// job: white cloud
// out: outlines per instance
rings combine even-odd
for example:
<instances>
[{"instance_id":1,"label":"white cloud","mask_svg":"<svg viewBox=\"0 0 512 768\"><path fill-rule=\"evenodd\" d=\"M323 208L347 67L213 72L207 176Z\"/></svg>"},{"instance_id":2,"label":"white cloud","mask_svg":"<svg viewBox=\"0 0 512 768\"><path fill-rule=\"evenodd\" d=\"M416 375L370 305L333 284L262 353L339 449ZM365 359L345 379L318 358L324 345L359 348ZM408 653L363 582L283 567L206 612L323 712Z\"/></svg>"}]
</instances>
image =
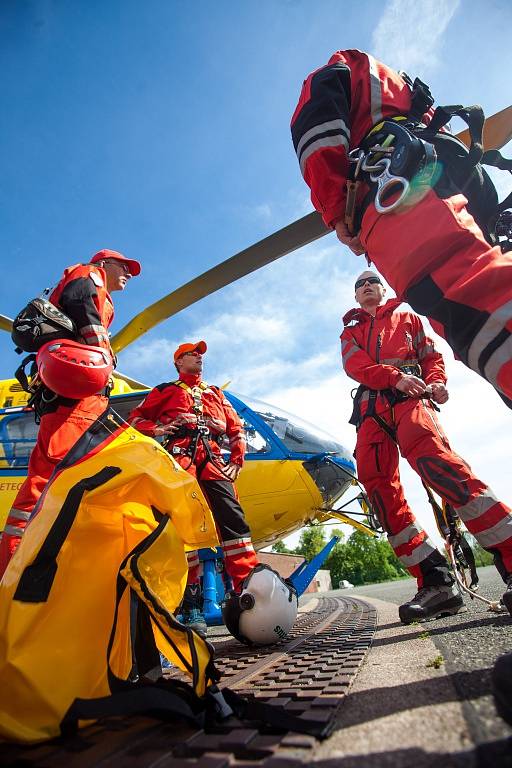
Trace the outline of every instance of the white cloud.
<instances>
[{"instance_id":1,"label":"white cloud","mask_svg":"<svg viewBox=\"0 0 512 768\"><path fill-rule=\"evenodd\" d=\"M150 384L156 383L164 378L168 378L168 372L173 358L173 354L179 342L161 337L136 343L119 355L119 368L122 372L139 379Z\"/></svg>"},{"instance_id":2,"label":"white cloud","mask_svg":"<svg viewBox=\"0 0 512 768\"><path fill-rule=\"evenodd\" d=\"M273 218L273 211L271 205L268 203L261 203L261 204L250 206L240 206L234 211L241 216L240 217L250 221L267 222Z\"/></svg>"},{"instance_id":3,"label":"white cloud","mask_svg":"<svg viewBox=\"0 0 512 768\"><path fill-rule=\"evenodd\" d=\"M353 279L348 268L343 265L341 248L336 245L324 245L322 240L274 263L215 294L187 311L186 327L181 338L165 339L162 325L158 330L158 338L146 336L120 355L120 369L153 385L162 376L166 376L171 353L179 342L204 338L209 346L205 374L213 379L233 381L233 387L241 391L247 388L255 394L263 387L277 387L282 382L299 383L305 375L308 380L318 374L315 368L324 366L330 359L332 370L338 365L339 335L341 328L340 313L353 301Z\"/></svg>"},{"instance_id":4,"label":"white cloud","mask_svg":"<svg viewBox=\"0 0 512 768\"><path fill-rule=\"evenodd\" d=\"M450 22L459 7L460 0L423 0L419 3L412 0L388 0L378 24L373 33L371 50L378 59L398 70L405 69L413 78L417 75L425 77L439 66L439 54L443 41L443 37Z\"/></svg>"}]
</instances>

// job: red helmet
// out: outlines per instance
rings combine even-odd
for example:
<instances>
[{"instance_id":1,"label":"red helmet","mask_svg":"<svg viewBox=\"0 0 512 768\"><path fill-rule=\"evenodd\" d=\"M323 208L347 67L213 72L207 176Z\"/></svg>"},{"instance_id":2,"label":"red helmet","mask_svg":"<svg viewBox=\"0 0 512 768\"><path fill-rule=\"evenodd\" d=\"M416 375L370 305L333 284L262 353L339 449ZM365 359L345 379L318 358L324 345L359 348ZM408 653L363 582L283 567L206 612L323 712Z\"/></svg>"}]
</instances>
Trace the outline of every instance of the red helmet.
<instances>
[{"instance_id":1,"label":"red helmet","mask_svg":"<svg viewBox=\"0 0 512 768\"><path fill-rule=\"evenodd\" d=\"M37 354L36 361L39 374L44 384L55 393L66 398L79 399L99 393L106 386L113 369L113 364L109 353L104 349L100 347L81 344L72 340L60 339L44 344Z\"/></svg>"}]
</instances>

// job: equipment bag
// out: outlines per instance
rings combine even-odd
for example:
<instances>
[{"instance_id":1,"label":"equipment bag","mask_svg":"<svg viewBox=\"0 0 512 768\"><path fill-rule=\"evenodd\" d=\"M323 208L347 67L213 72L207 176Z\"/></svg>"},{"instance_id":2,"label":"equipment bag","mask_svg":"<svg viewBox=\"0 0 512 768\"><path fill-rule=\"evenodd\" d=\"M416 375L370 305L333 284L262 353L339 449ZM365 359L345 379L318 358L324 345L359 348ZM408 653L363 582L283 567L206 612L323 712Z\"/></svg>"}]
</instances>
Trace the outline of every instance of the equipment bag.
<instances>
[{"instance_id":1,"label":"equipment bag","mask_svg":"<svg viewBox=\"0 0 512 768\"><path fill-rule=\"evenodd\" d=\"M0 738L29 743L56 737L79 708L77 702L97 708L99 700L116 710L130 691L131 708L160 709L165 702L168 712L181 696L175 692L152 689L144 674L160 664L158 651L188 675L190 682L185 698L192 703L191 716L204 709L204 696L217 680L212 646L172 616L181 602L188 575L186 550L218 545L215 525L208 506L194 478L179 467L157 443L123 423L112 410L107 410L86 432L57 467L0 584Z\"/></svg>"},{"instance_id":2,"label":"equipment bag","mask_svg":"<svg viewBox=\"0 0 512 768\"><path fill-rule=\"evenodd\" d=\"M433 151L430 165L437 168L431 181L438 197L445 198L461 192L468 200L468 210L474 218L490 245L500 245L504 253L511 249L512 237L512 228L508 209L512 207L512 192L500 203L495 185L483 166L488 166L512 173L512 160L504 158L497 149L484 151L483 144L484 113L480 105L464 106L460 104L437 106L428 125L423 124L423 115L432 110L434 101L428 86L417 77L414 81L404 72L399 74L411 90L411 107L408 116L388 119L374 127L362 143L364 147L383 143L391 128L391 133L407 131L412 139L401 148L398 165L406 166L409 158L412 164L425 162L419 147L418 138L425 148L431 147ZM452 117L459 117L467 124L470 141L469 148L446 128ZM365 206L375 196L373 188L365 201ZM393 120L398 121L397 125L393 128ZM412 178L412 173L406 176Z\"/></svg>"},{"instance_id":3,"label":"equipment bag","mask_svg":"<svg viewBox=\"0 0 512 768\"><path fill-rule=\"evenodd\" d=\"M213 646L190 628L179 623L174 615L183 597L188 573L186 550L218 546L215 525L208 505L194 477L180 468L157 443L125 424L110 408L86 432L57 467L0 584L0 740L32 743L71 734L78 728L97 718L143 713L165 719L183 718L203 728L231 718L288 729L325 739L334 725L334 717L327 722L299 717L279 706L248 700L227 689L217 689L218 672L213 663ZM160 653L189 677L189 683L161 678Z\"/></svg>"},{"instance_id":4,"label":"equipment bag","mask_svg":"<svg viewBox=\"0 0 512 768\"><path fill-rule=\"evenodd\" d=\"M487 240L492 245L496 244L496 223L501 212L512 203L510 196L500 204L495 186L483 165L500 167L504 170L511 170L512 162L504 159L498 151L483 153L482 136L483 125L485 121L482 109L478 106L466 107L456 105L438 107L433 116L431 123L425 128L414 130L415 134L425 140L433 142L442 171L440 177L435 186L435 190L440 197L447 197L460 192L468 199L468 210L475 219ZM448 131L442 130L452 116L458 116L466 122L469 128L471 145L468 149L464 143Z\"/></svg>"},{"instance_id":5,"label":"equipment bag","mask_svg":"<svg viewBox=\"0 0 512 768\"><path fill-rule=\"evenodd\" d=\"M411 89L412 101L405 127L418 137L434 146L441 173L440 177L435 185L435 191L442 198L461 192L468 200L468 210L475 219L490 245L501 245L504 252L508 250L507 244L510 239L510 227L502 233L504 215L512 205L512 192L500 203L495 185L483 166L488 166L512 173L512 160L504 158L497 149L483 151L483 131L485 123L485 116L481 106L446 105L437 106L427 127L422 123L423 115L432 109L434 102L429 87L418 78L413 82L406 73L400 72L401 77ZM452 117L459 117L467 124L470 141L469 148L446 128ZM500 235L509 238L504 244L500 240Z\"/></svg>"},{"instance_id":6,"label":"equipment bag","mask_svg":"<svg viewBox=\"0 0 512 768\"><path fill-rule=\"evenodd\" d=\"M42 296L30 301L14 319L11 337L17 348L17 351L36 352L46 343L57 339L76 339L77 331L73 321L62 312L53 304Z\"/></svg>"}]
</instances>

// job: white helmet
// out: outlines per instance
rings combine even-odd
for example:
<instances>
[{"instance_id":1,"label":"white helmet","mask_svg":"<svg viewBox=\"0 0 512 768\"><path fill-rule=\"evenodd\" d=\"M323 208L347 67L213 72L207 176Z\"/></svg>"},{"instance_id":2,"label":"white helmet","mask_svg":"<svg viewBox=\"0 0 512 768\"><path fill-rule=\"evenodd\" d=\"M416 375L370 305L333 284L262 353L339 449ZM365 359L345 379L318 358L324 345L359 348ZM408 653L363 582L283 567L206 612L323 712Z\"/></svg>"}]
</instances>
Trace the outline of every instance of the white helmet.
<instances>
[{"instance_id":1,"label":"white helmet","mask_svg":"<svg viewBox=\"0 0 512 768\"><path fill-rule=\"evenodd\" d=\"M250 645L263 645L272 644L286 637L294 623L298 608L298 600L296 592L292 585L281 578L279 574L267 565L258 564L244 580L240 593L232 591L227 593L222 604L223 621L230 633L241 642Z\"/></svg>"}]
</instances>

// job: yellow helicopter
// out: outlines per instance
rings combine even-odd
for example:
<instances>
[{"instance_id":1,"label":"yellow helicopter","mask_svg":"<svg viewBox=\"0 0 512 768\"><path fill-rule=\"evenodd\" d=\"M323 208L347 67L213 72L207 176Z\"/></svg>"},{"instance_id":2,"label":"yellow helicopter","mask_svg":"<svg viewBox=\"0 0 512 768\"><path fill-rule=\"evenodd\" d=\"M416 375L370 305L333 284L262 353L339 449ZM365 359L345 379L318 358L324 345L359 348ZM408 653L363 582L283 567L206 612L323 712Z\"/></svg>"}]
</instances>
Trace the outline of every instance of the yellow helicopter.
<instances>
[{"instance_id":1,"label":"yellow helicopter","mask_svg":"<svg viewBox=\"0 0 512 768\"><path fill-rule=\"evenodd\" d=\"M340 501L349 488L356 482L354 462L350 453L333 438L298 418L271 406L226 392L228 398L244 422L248 445L247 461L236 485L251 529L254 544L259 549L291 534L310 522L322 522L334 518L373 535L377 524L362 493L358 489L354 498L340 507ZM155 326L198 301L271 262L329 233L318 213L312 212L200 275L143 310L112 338L112 348L117 354ZM26 474L29 453L37 436L32 411L26 407L27 397L16 380L0 381L0 529L3 525L12 501ZM111 405L123 418L145 397L149 387L123 374L116 373ZM512 138L512 106L486 119L483 136L485 149L499 149ZM0 314L0 330L11 331L12 320ZM457 137L469 144L469 134L465 130ZM355 509L346 510L357 499Z\"/></svg>"}]
</instances>

